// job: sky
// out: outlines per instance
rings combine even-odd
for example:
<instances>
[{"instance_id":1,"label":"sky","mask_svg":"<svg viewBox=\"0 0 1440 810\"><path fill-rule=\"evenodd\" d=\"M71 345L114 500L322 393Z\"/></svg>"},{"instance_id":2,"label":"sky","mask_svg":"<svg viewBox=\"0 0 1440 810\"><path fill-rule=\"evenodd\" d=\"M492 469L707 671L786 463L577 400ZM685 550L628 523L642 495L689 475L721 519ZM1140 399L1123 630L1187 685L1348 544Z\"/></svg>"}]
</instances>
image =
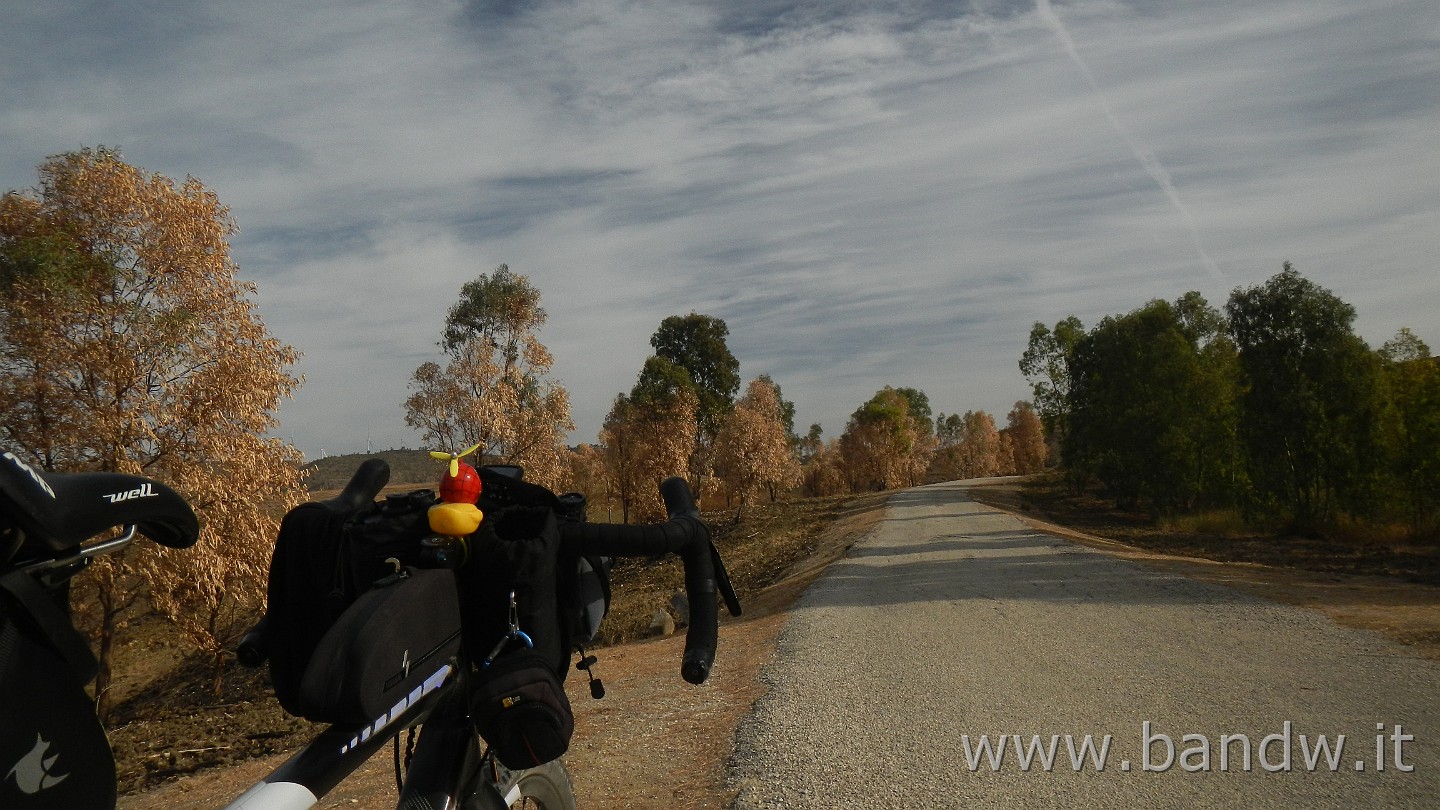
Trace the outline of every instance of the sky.
<instances>
[{"instance_id":1,"label":"sky","mask_svg":"<svg viewBox=\"0 0 1440 810\"><path fill-rule=\"evenodd\" d=\"M799 432L817 421L833 439L855 409L885 385L923 389L936 412L989 411L999 422L1031 389L1017 367L1032 325L1078 316L1085 325L1194 290L1216 305L1278 273L1285 261L1357 309L1356 331L1376 348L1404 326L1440 348L1440 13L1435 0L948 0L723 0L280 1L209 3L186 0L0 0L0 189L31 189L47 156L99 144L120 150L127 162L178 179L193 175L217 193L240 226L230 251L272 335L300 350L303 385L280 407L278 434L312 457L422 445L402 410L413 370L438 355L444 316L464 283L505 263L540 290L548 321L538 335L556 358L550 375L570 391L576 443L594 441L615 395L632 387L661 319L696 311L725 320L744 381L768 373L796 405Z\"/></svg>"}]
</instances>

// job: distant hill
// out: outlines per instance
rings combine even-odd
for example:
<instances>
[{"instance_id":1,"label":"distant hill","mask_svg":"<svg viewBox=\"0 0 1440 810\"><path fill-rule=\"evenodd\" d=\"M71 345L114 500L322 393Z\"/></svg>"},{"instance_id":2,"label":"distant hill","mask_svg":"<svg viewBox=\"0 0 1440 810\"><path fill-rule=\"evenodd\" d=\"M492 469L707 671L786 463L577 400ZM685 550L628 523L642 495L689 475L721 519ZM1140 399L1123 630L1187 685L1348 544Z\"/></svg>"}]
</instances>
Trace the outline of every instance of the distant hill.
<instances>
[{"instance_id":1,"label":"distant hill","mask_svg":"<svg viewBox=\"0 0 1440 810\"><path fill-rule=\"evenodd\" d=\"M332 456L306 463L305 469L310 471L305 480L309 491L316 492L341 489L361 463L368 458L381 458L390 465L390 485L434 486L438 482L443 466L440 462L430 458L425 450L400 449Z\"/></svg>"}]
</instances>

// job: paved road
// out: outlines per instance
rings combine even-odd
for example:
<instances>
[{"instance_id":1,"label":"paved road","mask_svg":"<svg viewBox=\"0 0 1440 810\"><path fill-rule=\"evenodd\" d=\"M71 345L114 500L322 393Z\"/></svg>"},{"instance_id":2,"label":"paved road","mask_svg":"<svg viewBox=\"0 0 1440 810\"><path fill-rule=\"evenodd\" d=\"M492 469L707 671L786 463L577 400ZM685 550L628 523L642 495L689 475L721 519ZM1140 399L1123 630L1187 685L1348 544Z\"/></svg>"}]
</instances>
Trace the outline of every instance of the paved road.
<instances>
[{"instance_id":1,"label":"paved road","mask_svg":"<svg viewBox=\"0 0 1440 810\"><path fill-rule=\"evenodd\" d=\"M1339 627L1321 615L1117 559L1030 529L1014 518L969 500L964 485L952 483L907 490L891 499L885 521L799 600L765 677L770 691L742 727L731 777L741 789L737 808L938 807L1440 807L1440 666L1374 634ZM1103 772L1086 756L1077 772L1067 749L1066 734L1078 751L1089 734L1097 748L1111 736ZM1018 734L1026 751L1037 734L1043 750L1058 735L1051 771L1043 769L1043 751L1023 768L1014 745ZM997 768L979 745L982 734L1005 745ZM1324 734L1332 749L1346 735L1333 772L1316 738ZM1243 769L1245 740L1250 746L1250 770Z\"/></svg>"}]
</instances>

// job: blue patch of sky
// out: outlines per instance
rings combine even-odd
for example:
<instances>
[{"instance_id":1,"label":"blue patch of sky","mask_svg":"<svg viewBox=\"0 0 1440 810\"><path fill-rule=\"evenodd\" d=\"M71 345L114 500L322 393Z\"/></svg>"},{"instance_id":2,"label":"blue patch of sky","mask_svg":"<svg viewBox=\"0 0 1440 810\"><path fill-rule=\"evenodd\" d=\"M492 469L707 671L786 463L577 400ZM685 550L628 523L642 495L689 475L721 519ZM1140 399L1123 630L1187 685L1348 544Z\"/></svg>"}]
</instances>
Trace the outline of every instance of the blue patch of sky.
<instances>
[{"instance_id":1,"label":"blue patch of sky","mask_svg":"<svg viewBox=\"0 0 1440 810\"><path fill-rule=\"evenodd\" d=\"M366 199L352 199L351 212L343 225L323 222L245 229L233 244L265 264L284 265L363 253L377 245L378 235L397 220L440 224L459 240L474 244L518 234L557 214L599 204L613 192L615 185L625 183L627 171L579 171L504 176L472 182L447 195L404 194L392 189L375 190L363 195ZM360 216L359 211L375 212L369 217Z\"/></svg>"},{"instance_id":2,"label":"blue patch of sky","mask_svg":"<svg viewBox=\"0 0 1440 810\"><path fill-rule=\"evenodd\" d=\"M539 7L547 4L547 0L467 0L462 5L460 12L460 21L466 26L479 32L490 33L499 32L505 25L512 24L527 14L532 13Z\"/></svg>"},{"instance_id":3,"label":"blue patch of sky","mask_svg":"<svg viewBox=\"0 0 1440 810\"><path fill-rule=\"evenodd\" d=\"M763 37L787 30L837 25L859 18L884 21L888 29L904 32L940 21L952 20L977 12L1004 17L1022 11L1028 4L1027 0L1008 0L1004 2L962 2L958 0L903 0L882 4L858 0L811 0L807 2L792 0L749 0L751 1L718 4L717 30L722 34L755 37Z\"/></svg>"},{"instance_id":4,"label":"blue patch of sky","mask_svg":"<svg viewBox=\"0 0 1440 810\"><path fill-rule=\"evenodd\" d=\"M633 178L634 172L615 170L598 171L565 171L550 173L509 175L477 181L469 185L464 194L465 199L439 218L460 238L471 243L512 235L528 228L550 216L568 211L596 206L609 200Z\"/></svg>"},{"instance_id":5,"label":"blue patch of sky","mask_svg":"<svg viewBox=\"0 0 1440 810\"><path fill-rule=\"evenodd\" d=\"M732 179L696 179L674 188L636 188L621 198L609 200L601 213L599 226L615 228L640 225L651 226L692 216L699 212L741 202L744 195Z\"/></svg>"},{"instance_id":6,"label":"blue patch of sky","mask_svg":"<svg viewBox=\"0 0 1440 810\"><path fill-rule=\"evenodd\" d=\"M174 65L184 49L177 47L192 38L223 31L224 26L204 5L182 0L154 0L144 3L119 3L96 0L88 2L47 2L9 4L6 11L7 27L11 36L25 37L44 46L26 48L26 59L6 62L4 70L7 83L18 82L44 84L52 74L73 81L77 73L104 80L150 76L159 65Z\"/></svg>"},{"instance_id":7,"label":"blue patch of sky","mask_svg":"<svg viewBox=\"0 0 1440 810\"><path fill-rule=\"evenodd\" d=\"M300 144L258 130L235 125L233 121L207 120L186 113L155 121L151 131L162 133L147 142L146 152L153 154L166 166L187 167L171 176L194 175L213 188L219 178L214 173L223 171L228 179L240 180L268 173L279 175L299 171L314 165L314 157Z\"/></svg>"},{"instance_id":8,"label":"blue patch of sky","mask_svg":"<svg viewBox=\"0 0 1440 810\"><path fill-rule=\"evenodd\" d=\"M302 225L244 228L231 240L232 256L242 263L246 275L262 278L289 273L294 266L346 255L364 254L376 244L375 235L384 224L379 221L359 221L348 219L339 224L306 223Z\"/></svg>"},{"instance_id":9,"label":"blue patch of sky","mask_svg":"<svg viewBox=\"0 0 1440 810\"><path fill-rule=\"evenodd\" d=\"M1397 75L1391 68L1384 71L1360 70L1336 71L1316 77L1315 95L1304 108L1313 123L1320 126L1342 124L1350 125L1357 121L1367 121L1373 124L1409 118L1418 113L1428 113L1440 104L1440 59L1432 61L1428 68L1406 75Z\"/></svg>"}]
</instances>

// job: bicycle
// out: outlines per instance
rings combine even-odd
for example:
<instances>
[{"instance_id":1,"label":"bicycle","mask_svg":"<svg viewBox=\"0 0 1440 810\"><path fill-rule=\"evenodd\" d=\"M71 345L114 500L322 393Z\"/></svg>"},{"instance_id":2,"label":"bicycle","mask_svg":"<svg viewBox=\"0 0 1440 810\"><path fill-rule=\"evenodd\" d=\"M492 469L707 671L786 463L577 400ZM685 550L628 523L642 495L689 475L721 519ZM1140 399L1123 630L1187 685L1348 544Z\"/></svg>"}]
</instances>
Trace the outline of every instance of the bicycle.
<instances>
[{"instance_id":1,"label":"bicycle","mask_svg":"<svg viewBox=\"0 0 1440 810\"><path fill-rule=\"evenodd\" d=\"M424 808L477 810L522 806L561 810L576 806L570 779L561 758L528 768L507 768L476 732L472 689L483 657L463 643L453 655L432 662L419 685L391 708L363 723L331 724L291 758L228 805L229 810L300 810L314 806L382 747L396 745L398 809ZM8 512L20 512L11 525L22 526L26 536L43 540L24 544L44 552L12 568L57 589L92 557L120 549L140 533L177 549L193 542L198 529L187 504L163 484L136 477L113 478L111 474L37 474L22 465L0 465L0 509L0 523ZM591 524L578 519L558 523L563 555L596 554L618 557L657 557L673 552L682 558L692 614L680 673L688 683L703 684L711 671L718 635L718 594L734 616L741 610L719 555L683 478L669 478L660 487L670 518L666 523L639 525ZM337 514L349 513L373 501L388 480L388 467L375 458L361 466L340 495L322 504ZM152 496L109 504L110 508L68 524L61 503L83 489L93 492L121 485L128 491L149 486ZM492 505L522 489L520 468L483 468ZM251 666L265 659L268 628L264 619L241 643L239 654ZM441 541L424 550L429 568L455 568L455 548ZM419 732L402 778L399 765L399 737L418 726ZM79 541L116 524L128 527L123 537L82 547ZM39 499L44 487L51 489L53 505ZM110 760L110 804L114 802L113 764ZM101 476L80 487L77 475ZM580 669L593 662L582 654Z\"/></svg>"}]
</instances>

